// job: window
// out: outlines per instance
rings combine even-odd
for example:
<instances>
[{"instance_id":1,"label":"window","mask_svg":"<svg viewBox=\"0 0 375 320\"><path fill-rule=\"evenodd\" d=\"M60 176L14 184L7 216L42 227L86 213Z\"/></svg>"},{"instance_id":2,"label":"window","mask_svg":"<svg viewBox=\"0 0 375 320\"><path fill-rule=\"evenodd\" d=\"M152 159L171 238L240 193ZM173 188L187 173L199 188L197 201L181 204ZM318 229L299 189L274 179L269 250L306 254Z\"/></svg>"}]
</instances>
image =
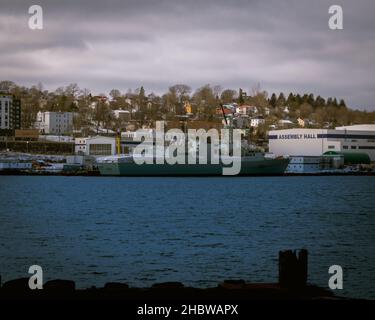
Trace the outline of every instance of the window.
<instances>
[{"instance_id":1,"label":"window","mask_svg":"<svg viewBox=\"0 0 375 320\"><path fill-rule=\"evenodd\" d=\"M348 146L343 146L343 149L348 149Z\"/></svg>"},{"instance_id":2,"label":"window","mask_svg":"<svg viewBox=\"0 0 375 320\"><path fill-rule=\"evenodd\" d=\"M329 147L328 145L328 149L335 149L335 146L330 145Z\"/></svg>"},{"instance_id":3,"label":"window","mask_svg":"<svg viewBox=\"0 0 375 320\"><path fill-rule=\"evenodd\" d=\"M111 155L112 153L112 145L110 144L90 144L90 155Z\"/></svg>"},{"instance_id":4,"label":"window","mask_svg":"<svg viewBox=\"0 0 375 320\"><path fill-rule=\"evenodd\" d=\"M351 146L351 149L356 149L358 147L354 146Z\"/></svg>"},{"instance_id":5,"label":"window","mask_svg":"<svg viewBox=\"0 0 375 320\"><path fill-rule=\"evenodd\" d=\"M359 146L359 149L371 150L375 149L375 146Z\"/></svg>"}]
</instances>

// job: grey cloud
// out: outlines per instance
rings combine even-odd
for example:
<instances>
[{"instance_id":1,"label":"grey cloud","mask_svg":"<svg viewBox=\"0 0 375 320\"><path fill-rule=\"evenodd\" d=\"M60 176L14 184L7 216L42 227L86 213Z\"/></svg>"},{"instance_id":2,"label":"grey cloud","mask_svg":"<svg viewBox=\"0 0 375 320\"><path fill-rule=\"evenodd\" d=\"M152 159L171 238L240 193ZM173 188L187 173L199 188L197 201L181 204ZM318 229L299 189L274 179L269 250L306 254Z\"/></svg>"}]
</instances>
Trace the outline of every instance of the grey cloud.
<instances>
[{"instance_id":1,"label":"grey cloud","mask_svg":"<svg viewBox=\"0 0 375 320\"><path fill-rule=\"evenodd\" d=\"M346 99L353 107L375 109L373 85L375 41L373 35L375 28L375 3L370 0L335 0L334 4L342 4L344 11L344 31L332 31L328 29L328 11L331 1L283 0L239 0L235 1L223 0L153 0L121 1L117 0L101 1L37 1L44 9L45 29L41 31L32 31L27 28L27 9L30 2L2 0L0 19L0 78L12 80L25 85L41 82L50 89L72 82L78 82L80 86L92 88L94 92L106 92L115 87L123 90L144 85L147 89L162 92L171 84L184 82L194 87L209 83L234 88L243 87L247 89L259 82L268 91L307 92Z\"/></svg>"}]
</instances>

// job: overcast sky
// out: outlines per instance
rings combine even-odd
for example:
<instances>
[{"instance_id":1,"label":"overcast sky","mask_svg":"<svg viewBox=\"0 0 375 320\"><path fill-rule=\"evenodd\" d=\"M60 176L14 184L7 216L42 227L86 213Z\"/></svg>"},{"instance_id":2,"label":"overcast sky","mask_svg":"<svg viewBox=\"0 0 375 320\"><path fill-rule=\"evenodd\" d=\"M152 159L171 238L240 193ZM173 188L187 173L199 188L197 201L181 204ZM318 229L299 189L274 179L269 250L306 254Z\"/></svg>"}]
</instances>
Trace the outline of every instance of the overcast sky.
<instances>
[{"instance_id":1,"label":"overcast sky","mask_svg":"<svg viewBox=\"0 0 375 320\"><path fill-rule=\"evenodd\" d=\"M114 87L126 93L127 88L145 87L146 91L163 92L170 86L177 83L184 83L196 88L208 83L236 89L241 87L248 91L258 83L269 92L308 92L345 99L352 108L375 110L375 0L205 0L122 0L82 1L40 0L26 1L0 0L0 80L11 80L27 86L41 82L45 88L51 90L75 82L82 88L89 88L95 93L107 93ZM30 30L28 26L28 7L33 4L40 4L44 11L44 30ZM328 28L328 8L334 4L342 5L344 14L344 29L333 31Z\"/></svg>"}]
</instances>

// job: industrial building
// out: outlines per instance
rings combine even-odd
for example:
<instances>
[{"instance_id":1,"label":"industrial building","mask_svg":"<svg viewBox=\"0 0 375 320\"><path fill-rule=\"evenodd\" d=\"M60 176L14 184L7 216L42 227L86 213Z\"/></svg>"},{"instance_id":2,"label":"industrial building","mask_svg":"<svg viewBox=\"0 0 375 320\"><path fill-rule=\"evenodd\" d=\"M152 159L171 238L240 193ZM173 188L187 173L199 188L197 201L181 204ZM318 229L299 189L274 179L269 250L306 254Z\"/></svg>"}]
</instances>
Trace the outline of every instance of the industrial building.
<instances>
[{"instance_id":1,"label":"industrial building","mask_svg":"<svg viewBox=\"0 0 375 320\"><path fill-rule=\"evenodd\" d=\"M375 124L368 124L366 125L359 125L340 127L333 129L296 129L275 130L269 132L269 151L273 153L277 156L287 155L292 156L321 156L325 153L330 152L340 153L349 155L354 153L359 156L367 154L371 161L375 162Z\"/></svg>"},{"instance_id":2,"label":"industrial building","mask_svg":"<svg viewBox=\"0 0 375 320\"><path fill-rule=\"evenodd\" d=\"M21 102L18 98L17 100L14 95L5 93L0 93L0 136L13 136L15 131L16 130L21 128Z\"/></svg>"},{"instance_id":3,"label":"industrial building","mask_svg":"<svg viewBox=\"0 0 375 320\"><path fill-rule=\"evenodd\" d=\"M78 155L103 156L113 155L116 154L116 141L114 137L109 137L95 136L97 137L79 138L75 138L75 153Z\"/></svg>"}]
</instances>

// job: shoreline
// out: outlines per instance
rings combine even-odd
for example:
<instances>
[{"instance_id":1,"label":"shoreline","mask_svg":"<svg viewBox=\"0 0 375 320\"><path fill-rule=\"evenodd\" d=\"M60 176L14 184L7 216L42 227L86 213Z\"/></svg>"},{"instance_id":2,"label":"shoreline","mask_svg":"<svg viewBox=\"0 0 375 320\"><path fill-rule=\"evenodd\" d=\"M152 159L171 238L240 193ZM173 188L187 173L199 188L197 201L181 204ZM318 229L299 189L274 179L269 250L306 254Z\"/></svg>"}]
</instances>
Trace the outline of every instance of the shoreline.
<instances>
[{"instance_id":1,"label":"shoreline","mask_svg":"<svg viewBox=\"0 0 375 320\"><path fill-rule=\"evenodd\" d=\"M122 177L213 177L211 178L218 177L238 177L236 178L243 177L293 177L297 176L301 177L309 176L307 177L322 176L375 176L375 172L322 172L320 173L287 173L276 175L235 175L231 176L195 175L172 175L168 176L162 175L127 175ZM111 176L109 175L101 175L99 171L79 172L46 172L38 171L30 172L15 170L0 170L0 176L67 176L102 177L121 177L120 175L116 176L116 175Z\"/></svg>"},{"instance_id":2,"label":"shoreline","mask_svg":"<svg viewBox=\"0 0 375 320\"><path fill-rule=\"evenodd\" d=\"M211 287L199 288L187 286L180 282L170 282L156 283L149 287L130 287L127 283L109 282L102 287L97 287L93 286L86 289L76 289L74 281L57 279L46 282L41 290L31 290L28 286L29 278L20 278L5 282L0 288L0 300L27 299L35 300L56 299L83 300L104 300L109 299L132 300L140 300L144 301L157 299L170 301L183 300L194 298L202 301L215 299L216 300L238 299L239 300L354 300L354 298L339 297L329 290L310 284L299 287L286 287L282 286L278 283L248 283L243 280L226 280L215 287Z\"/></svg>"}]
</instances>

